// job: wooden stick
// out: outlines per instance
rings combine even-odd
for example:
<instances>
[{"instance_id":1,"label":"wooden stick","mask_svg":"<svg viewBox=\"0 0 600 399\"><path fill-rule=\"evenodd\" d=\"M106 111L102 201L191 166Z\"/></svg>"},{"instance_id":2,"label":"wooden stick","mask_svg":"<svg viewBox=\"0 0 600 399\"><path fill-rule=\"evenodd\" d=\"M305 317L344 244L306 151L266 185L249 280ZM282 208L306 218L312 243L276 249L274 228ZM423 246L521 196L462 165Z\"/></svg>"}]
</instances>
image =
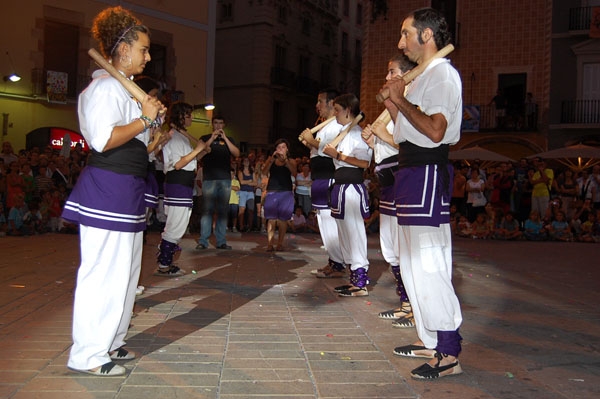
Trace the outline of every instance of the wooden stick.
<instances>
[{"instance_id":1,"label":"wooden stick","mask_svg":"<svg viewBox=\"0 0 600 399\"><path fill-rule=\"evenodd\" d=\"M343 139L353 127L354 127L363 119L364 115L361 111L353 120L351 124L345 129L336 136L329 144L334 147L338 147L337 146Z\"/></svg>"},{"instance_id":2,"label":"wooden stick","mask_svg":"<svg viewBox=\"0 0 600 399\"><path fill-rule=\"evenodd\" d=\"M135 99L141 103L146 99L147 93L143 90L133 81L124 76L95 49L91 48L88 52L88 54L99 66L105 70L121 84ZM199 140L186 132L180 132L183 134L189 139L195 143Z\"/></svg>"},{"instance_id":3,"label":"wooden stick","mask_svg":"<svg viewBox=\"0 0 600 399\"><path fill-rule=\"evenodd\" d=\"M310 132L313 134L317 133L319 131L323 128L328 124L334 120L335 120L335 116L333 116L322 122L310 129ZM300 135L298 137L299 141L302 141L302 139Z\"/></svg>"},{"instance_id":4,"label":"wooden stick","mask_svg":"<svg viewBox=\"0 0 600 399\"><path fill-rule=\"evenodd\" d=\"M452 44L448 44L433 55L430 59L423 63L418 65L402 77L406 84L408 84L418 76L425 71L425 70L433 60L440 58L444 58L454 50L454 46ZM380 103L386 100L389 96L389 89L386 88L376 95L376 100Z\"/></svg>"}]
</instances>

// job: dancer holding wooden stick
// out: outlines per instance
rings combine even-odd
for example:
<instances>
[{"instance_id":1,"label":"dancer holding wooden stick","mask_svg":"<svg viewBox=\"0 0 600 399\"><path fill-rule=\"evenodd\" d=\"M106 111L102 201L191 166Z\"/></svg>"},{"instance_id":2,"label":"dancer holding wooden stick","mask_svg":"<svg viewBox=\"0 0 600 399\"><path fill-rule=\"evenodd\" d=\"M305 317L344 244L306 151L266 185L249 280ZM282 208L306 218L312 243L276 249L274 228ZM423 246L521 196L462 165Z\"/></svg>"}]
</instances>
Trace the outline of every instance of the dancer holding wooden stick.
<instances>
[{"instance_id":1,"label":"dancer holding wooden stick","mask_svg":"<svg viewBox=\"0 0 600 399\"><path fill-rule=\"evenodd\" d=\"M406 82L401 77L387 81L383 91L390 91L387 107L394 106L398 111L394 129L394 141L399 144L398 170L394 175L394 192L399 229L400 267L403 281L411 302L419 342L395 348L394 353L400 356L432 358L429 362L411 371L412 378L431 379L462 373L458 358L461 348L461 338L458 331L462 321L460 305L452 284L452 247L449 215L452 181L452 167L448 161L449 146L459 141L462 116L462 86L459 73L447 60L442 58L431 61L435 54L449 42L450 36L447 23L441 13L431 8L415 10L403 22L398 46L411 61L429 66L411 84L405 93Z\"/></svg>"},{"instance_id":2,"label":"dancer holding wooden stick","mask_svg":"<svg viewBox=\"0 0 600 399\"><path fill-rule=\"evenodd\" d=\"M119 81L102 69L94 72L92 81L79 97L78 112L81 131L91 149L91 156L65 205L63 218L80 224L80 240L81 262L78 273L73 315L73 343L68 362L69 369L99 376L114 376L126 374L126 368L116 364L112 361L134 359L136 354L123 348L132 312L141 263L145 210L144 196L148 159L147 148L150 128L163 106L157 99L147 95L139 102L131 96ZM149 29L128 11L120 7L111 7L100 12L93 21L92 34L99 43L103 56L126 77L141 74L150 58Z\"/></svg>"}]
</instances>

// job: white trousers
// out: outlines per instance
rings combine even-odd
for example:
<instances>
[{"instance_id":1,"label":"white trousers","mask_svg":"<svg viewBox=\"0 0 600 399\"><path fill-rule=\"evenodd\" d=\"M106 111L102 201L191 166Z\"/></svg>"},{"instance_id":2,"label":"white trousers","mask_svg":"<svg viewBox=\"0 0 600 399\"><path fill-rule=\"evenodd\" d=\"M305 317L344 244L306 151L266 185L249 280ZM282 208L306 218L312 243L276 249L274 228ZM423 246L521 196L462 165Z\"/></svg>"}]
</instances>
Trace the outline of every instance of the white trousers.
<instances>
[{"instance_id":1,"label":"white trousers","mask_svg":"<svg viewBox=\"0 0 600 399\"><path fill-rule=\"evenodd\" d=\"M80 370L89 370L111 361L108 353L125 345L125 338L130 322L135 299L135 292L140 274L143 238L143 232L131 233L106 230L80 225L80 240L81 262L78 272L74 303L72 332L73 342L68 363L69 367Z\"/></svg>"},{"instance_id":2,"label":"white trousers","mask_svg":"<svg viewBox=\"0 0 600 399\"><path fill-rule=\"evenodd\" d=\"M423 226L400 226L398 231L399 247L403 249L400 253L400 268L404 285L412 306L418 336L427 348L434 349L437 345L437 331L454 331L458 329L462 322L460 305L452 284L452 261L451 230L449 224L444 224L439 227Z\"/></svg>"},{"instance_id":3,"label":"white trousers","mask_svg":"<svg viewBox=\"0 0 600 399\"><path fill-rule=\"evenodd\" d=\"M177 206L165 206L164 208L167 216L164 230L161 237L165 240L175 244L178 244L185 233L191 216L192 208Z\"/></svg>"},{"instance_id":4,"label":"white trousers","mask_svg":"<svg viewBox=\"0 0 600 399\"><path fill-rule=\"evenodd\" d=\"M399 250L398 231L399 227L395 216L380 214L379 220L380 224L380 245L383 258L390 266L399 266Z\"/></svg>"},{"instance_id":5,"label":"white trousers","mask_svg":"<svg viewBox=\"0 0 600 399\"><path fill-rule=\"evenodd\" d=\"M344 262L342 255L338 233L338 229L336 221L331 215L331 209L319 209L317 212L317 218L320 232L323 243L328 253L329 258L334 261L343 264Z\"/></svg>"},{"instance_id":6,"label":"white trousers","mask_svg":"<svg viewBox=\"0 0 600 399\"><path fill-rule=\"evenodd\" d=\"M338 227L339 241L344 261L344 263L350 265L351 270L356 270L360 268L369 269L369 263L367 257L367 239L364 221L361 211L361 195L351 184L344 193L345 199L344 219L335 219Z\"/></svg>"}]
</instances>

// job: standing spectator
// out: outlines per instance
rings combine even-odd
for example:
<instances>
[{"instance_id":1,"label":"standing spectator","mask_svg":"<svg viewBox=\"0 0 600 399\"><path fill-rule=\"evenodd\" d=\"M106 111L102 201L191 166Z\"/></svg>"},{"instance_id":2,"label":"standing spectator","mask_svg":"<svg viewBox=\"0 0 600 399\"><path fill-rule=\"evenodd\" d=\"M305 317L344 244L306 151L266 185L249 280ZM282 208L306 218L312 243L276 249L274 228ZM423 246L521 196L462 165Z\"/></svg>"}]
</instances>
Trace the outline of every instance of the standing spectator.
<instances>
[{"instance_id":1,"label":"standing spectator","mask_svg":"<svg viewBox=\"0 0 600 399\"><path fill-rule=\"evenodd\" d=\"M288 141L284 139L278 139L275 143L275 150L272 156L267 159L263 167L263 174L269 173L269 178L267 186L267 192L264 201L264 213L267 224L267 231L268 243L267 252L280 251L286 250L283 245L287 228L287 223L291 219L294 208L294 201L292 183L292 177L297 173L297 167L294 159L290 158ZM275 229L278 229L278 238L276 248L275 245Z\"/></svg>"},{"instance_id":2,"label":"standing spectator","mask_svg":"<svg viewBox=\"0 0 600 399\"><path fill-rule=\"evenodd\" d=\"M228 218L231 222L231 232L238 232L237 227L238 218L239 214L239 208L240 194L239 196L240 188L240 182L236 176L236 172L232 168L231 173L231 190L229 202Z\"/></svg>"},{"instance_id":3,"label":"standing spectator","mask_svg":"<svg viewBox=\"0 0 600 399\"><path fill-rule=\"evenodd\" d=\"M537 126L537 105L532 93L527 91L526 96L524 103L525 110L525 126L527 130L535 130Z\"/></svg>"},{"instance_id":4,"label":"standing spectator","mask_svg":"<svg viewBox=\"0 0 600 399\"><path fill-rule=\"evenodd\" d=\"M461 214L466 214L466 194L467 196L466 187L467 179L466 174L468 170L468 165L460 163L456 163L454 169L455 173L454 174L453 187L451 203L456 206L456 210Z\"/></svg>"},{"instance_id":5,"label":"standing spectator","mask_svg":"<svg viewBox=\"0 0 600 399\"><path fill-rule=\"evenodd\" d=\"M14 206L17 202L17 197L25 195L25 181L20 173L20 169L18 161L14 161L9 164L9 170L6 178L7 196L7 202L6 200L7 210Z\"/></svg>"},{"instance_id":6,"label":"standing spectator","mask_svg":"<svg viewBox=\"0 0 600 399\"><path fill-rule=\"evenodd\" d=\"M245 156L242 159L242 166L237 173L237 179L240 185L239 196L238 214L237 217L239 225L239 231L242 232L250 231L253 223L255 203L255 194L254 192L257 185L257 178L249 157Z\"/></svg>"},{"instance_id":7,"label":"standing spectator","mask_svg":"<svg viewBox=\"0 0 600 399\"><path fill-rule=\"evenodd\" d=\"M546 163L542 158L537 158L534 160L535 170L529 172L529 181L533 188L531 198L531 210L536 211L541 215L545 215L547 209L549 204L550 196L550 192L554 176L553 170L546 167Z\"/></svg>"},{"instance_id":8,"label":"standing spectator","mask_svg":"<svg viewBox=\"0 0 600 399\"><path fill-rule=\"evenodd\" d=\"M4 141L2 144L2 151L0 154L0 158L2 158L4 162L5 165L9 165L13 162L14 162L18 161L18 157L14 152L12 145L9 141Z\"/></svg>"},{"instance_id":9,"label":"standing spectator","mask_svg":"<svg viewBox=\"0 0 600 399\"><path fill-rule=\"evenodd\" d=\"M485 186L485 182L480 177L478 170L471 170L471 178L466 182L467 202L467 214L468 220L472 223L475 219L478 213L483 212L486 204L487 200L484 194Z\"/></svg>"},{"instance_id":10,"label":"standing spectator","mask_svg":"<svg viewBox=\"0 0 600 399\"><path fill-rule=\"evenodd\" d=\"M505 128L506 122L506 114L508 103L506 98L502 89L498 88L496 95L492 99L488 105L494 105L496 124L496 129L501 129Z\"/></svg>"},{"instance_id":11,"label":"standing spectator","mask_svg":"<svg viewBox=\"0 0 600 399\"><path fill-rule=\"evenodd\" d=\"M308 215L312 208L311 197L311 189L312 181L310 167L309 162L302 164L299 172L296 176L296 202L301 208L304 215Z\"/></svg>"},{"instance_id":12,"label":"standing spectator","mask_svg":"<svg viewBox=\"0 0 600 399\"><path fill-rule=\"evenodd\" d=\"M81 263L78 271L73 313L73 342L67 366L73 370L98 376L114 376L126 374L126 369L112 360L128 360L136 357L135 353L124 348L133 308L140 271L145 223L145 178L147 173L149 129L163 107L159 101L147 95L139 104L118 81L103 70L93 72L93 79L79 97L78 104L79 123L83 136L91 148L91 156L65 206L63 216L68 222L79 223L80 252ZM121 73L127 77L140 74L150 59L149 29L128 11L120 7L112 7L99 12L92 24L92 34L99 43L102 54Z\"/></svg>"},{"instance_id":13,"label":"standing spectator","mask_svg":"<svg viewBox=\"0 0 600 399\"><path fill-rule=\"evenodd\" d=\"M164 206L167 217L165 226L162 234L157 258L158 268L155 275L167 277L174 277L183 275L184 271L172 263L177 252L182 251L178 244L186 231L192 211L193 201L193 188L197 163L196 157L207 148L200 139L194 149L190 144L189 140L185 134L192 121L192 113L193 107L189 104L181 102L173 102L169 108L167 115L167 123L171 130L167 133L172 137L164 145L162 150L165 174L164 195Z\"/></svg>"},{"instance_id":14,"label":"standing spectator","mask_svg":"<svg viewBox=\"0 0 600 399\"><path fill-rule=\"evenodd\" d=\"M226 241L226 236L228 208L231 188L231 158L240 156L240 151L232 139L225 134L225 119L220 116L213 116L212 121L213 132L201 138L210 149L208 153L203 152L201 156L203 161L203 181L202 185L203 201L203 214L201 220L201 232L196 249L201 250L208 248L208 240L213 230L213 215L216 214L214 231L217 249L233 249Z\"/></svg>"},{"instance_id":15,"label":"standing spectator","mask_svg":"<svg viewBox=\"0 0 600 399\"><path fill-rule=\"evenodd\" d=\"M419 341L415 344L398 347L394 350L395 355L432 358L432 360L411 371L413 378L431 379L463 373L458 358L461 349L459 329L462 322L460 304L452 286L452 248L449 212L452 184L452 168L448 161L449 145L459 142L462 117L462 85L459 73L447 59L432 59L433 55L451 41L447 23L441 13L431 8L424 8L415 11L403 21L398 47L413 61L420 64L431 61L427 69L405 91L406 83L401 79L392 79L384 87L390 94L385 106L395 106L398 110L394 128L394 141L399 144L399 169L395 174L396 205L399 228L400 265L402 276L412 307Z\"/></svg>"}]
</instances>

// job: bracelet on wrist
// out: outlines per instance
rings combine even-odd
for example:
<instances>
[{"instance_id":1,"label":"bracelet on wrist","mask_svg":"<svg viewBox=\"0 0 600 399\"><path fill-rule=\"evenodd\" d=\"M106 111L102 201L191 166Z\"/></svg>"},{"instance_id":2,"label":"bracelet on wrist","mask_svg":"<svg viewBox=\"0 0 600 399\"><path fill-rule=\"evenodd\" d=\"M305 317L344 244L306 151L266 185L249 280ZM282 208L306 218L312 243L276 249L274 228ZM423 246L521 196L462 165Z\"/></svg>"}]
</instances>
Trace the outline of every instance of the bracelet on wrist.
<instances>
[{"instance_id":1,"label":"bracelet on wrist","mask_svg":"<svg viewBox=\"0 0 600 399\"><path fill-rule=\"evenodd\" d=\"M146 130L148 128L148 124L147 123L144 119L140 118L137 119L142 122L143 126L143 130Z\"/></svg>"},{"instance_id":2,"label":"bracelet on wrist","mask_svg":"<svg viewBox=\"0 0 600 399\"><path fill-rule=\"evenodd\" d=\"M140 117L141 120L145 122L144 123L147 127L152 125L154 121L155 120L153 120L147 116L142 114Z\"/></svg>"},{"instance_id":3,"label":"bracelet on wrist","mask_svg":"<svg viewBox=\"0 0 600 399\"><path fill-rule=\"evenodd\" d=\"M336 160L340 160L341 158L341 154L342 153L338 152L337 151Z\"/></svg>"}]
</instances>

